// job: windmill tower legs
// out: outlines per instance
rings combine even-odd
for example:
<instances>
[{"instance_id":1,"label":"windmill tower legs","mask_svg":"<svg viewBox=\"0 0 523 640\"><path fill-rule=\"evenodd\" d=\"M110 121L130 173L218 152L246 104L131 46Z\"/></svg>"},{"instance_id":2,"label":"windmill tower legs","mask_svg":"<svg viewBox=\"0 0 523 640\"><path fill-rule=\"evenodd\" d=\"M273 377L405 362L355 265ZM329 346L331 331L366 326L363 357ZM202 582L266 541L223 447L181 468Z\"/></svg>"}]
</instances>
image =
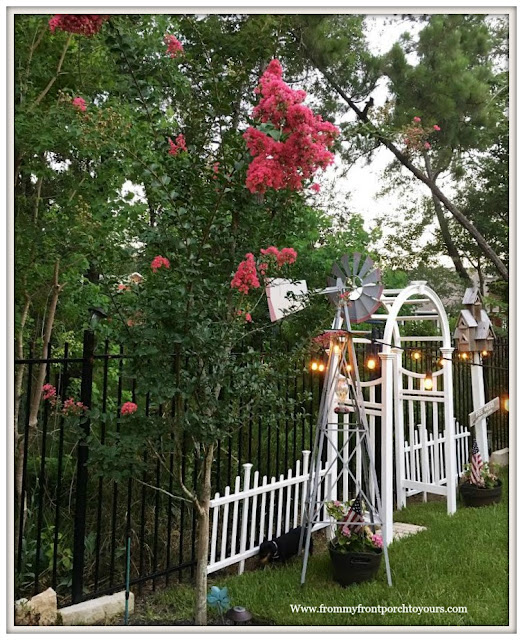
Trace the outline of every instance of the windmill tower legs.
<instances>
[{"instance_id":1,"label":"windmill tower legs","mask_svg":"<svg viewBox=\"0 0 523 640\"><path fill-rule=\"evenodd\" d=\"M329 483L336 483L343 473L347 473L352 480L355 488L355 498L362 496L368 513L368 520L371 527L381 526L383 539L383 548L388 584L391 585L391 578L387 547L391 533L387 529L387 517L382 508L375 466L374 453L370 444L369 429L360 382L347 304L343 302L339 309L333 326L338 327L340 317L344 325L346 337L337 355L332 342L328 360L326 383L323 389L317 424L307 499L303 515L302 540L300 540L300 549L304 547L304 554L301 578L301 584L305 582L309 555L311 534L316 525L323 523L347 525L347 522L334 522L326 515L325 504L333 497L329 489ZM338 415L332 412L339 378L346 381L352 408L352 422L348 426L338 422ZM357 451L362 458L362 474L359 480L353 472L351 462ZM349 446L349 442L355 442L348 455L343 455L344 448ZM348 405L340 405L340 410L348 410ZM343 441L340 448L339 441L341 432ZM324 466L323 459L327 460Z\"/></svg>"}]
</instances>

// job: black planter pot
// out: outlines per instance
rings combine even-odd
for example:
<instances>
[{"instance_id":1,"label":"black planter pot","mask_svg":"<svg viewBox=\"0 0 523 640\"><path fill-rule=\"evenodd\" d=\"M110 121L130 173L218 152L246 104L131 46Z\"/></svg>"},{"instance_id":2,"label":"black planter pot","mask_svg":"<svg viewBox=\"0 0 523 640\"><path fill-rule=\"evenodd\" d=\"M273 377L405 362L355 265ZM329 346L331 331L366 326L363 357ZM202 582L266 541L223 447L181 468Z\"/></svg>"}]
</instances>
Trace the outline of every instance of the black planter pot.
<instances>
[{"instance_id":1,"label":"black planter pot","mask_svg":"<svg viewBox=\"0 0 523 640\"><path fill-rule=\"evenodd\" d=\"M498 484L492 488L483 488L467 482L460 485L459 489L461 497L465 506L472 507L477 507L486 506L500 502L502 493L502 484L500 480L498 480Z\"/></svg>"},{"instance_id":2,"label":"black planter pot","mask_svg":"<svg viewBox=\"0 0 523 640\"><path fill-rule=\"evenodd\" d=\"M341 552L335 547L329 544L329 552L333 566L334 578L336 582L345 587L346 586L371 580L375 577L379 569L383 553L380 549L375 552Z\"/></svg>"}]
</instances>

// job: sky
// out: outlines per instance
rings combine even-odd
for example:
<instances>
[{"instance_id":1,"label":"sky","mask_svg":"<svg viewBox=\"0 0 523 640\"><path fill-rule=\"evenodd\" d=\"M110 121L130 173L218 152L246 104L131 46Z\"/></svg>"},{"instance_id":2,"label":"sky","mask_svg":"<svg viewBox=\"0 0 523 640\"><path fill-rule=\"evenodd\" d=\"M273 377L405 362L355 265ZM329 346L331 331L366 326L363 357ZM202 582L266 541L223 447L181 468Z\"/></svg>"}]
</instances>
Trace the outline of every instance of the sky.
<instances>
[{"instance_id":1,"label":"sky","mask_svg":"<svg viewBox=\"0 0 523 640\"><path fill-rule=\"evenodd\" d=\"M361 214L364 220L364 226L368 232L376 224L377 218L383 214L398 210L398 203L397 198L390 196L377 197L383 185L382 173L393 158L390 152L384 148L380 148L374 153L370 163L363 159L359 160L351 167L346 176L336 187L340 194L339 201L344 200L351 211ZM388 51L404 32L408 31L415 35L420 28L419 24L406 21L399 16L394 16L390 15L369 15L366 19L366 34L371 52L376 55L384 54ZM388 93L386 81L382 79L372 94L375 107L383 105L387 99ZM421 194L428 191L419 185L413 184L413 193ZM332 179L335 174L327 175Z\"/></svg>"}]
</instances>

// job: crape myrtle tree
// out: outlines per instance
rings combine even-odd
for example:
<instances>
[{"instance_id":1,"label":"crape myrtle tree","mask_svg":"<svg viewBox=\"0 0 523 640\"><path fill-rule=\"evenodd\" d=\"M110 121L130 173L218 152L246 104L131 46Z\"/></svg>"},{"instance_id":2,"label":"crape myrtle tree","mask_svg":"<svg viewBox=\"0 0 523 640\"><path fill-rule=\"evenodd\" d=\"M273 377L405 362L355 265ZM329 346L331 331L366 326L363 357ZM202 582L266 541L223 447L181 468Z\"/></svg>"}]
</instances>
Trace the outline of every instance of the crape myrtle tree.
<instances>
[{"instance_id":1,"label":"crape myrtle tree","mask_svg":"<svg viewBox=\"0 0 523 640\"><path fill-rule=\"evenodd\" d=\"M31 35L24 33L29 49L20 68L31 70L41 51L55 63L50 79L36 90L26 81L35 95L29 107L20 107L15 179L28 189L28 200L20 215L20 224L32 230L36 244L42 234L50 246L62 247L60 235L71 236L71 262L76 269L68 278L74 289L82 272L95 287L92 297L110 305L111 321L100 328L100 335L121 340L130 355L128 373L137 377L134 401L125 403L115 424L108 427L103 445L94 427L90 441L90 460L93 470L121 479L129 476L139 482L145 454L166 464L174 455L177 496L190 501L196 510L198 525L195 619L205 625L211 470L217 440L238 427L247 410L278 410L275 363L271 353L262 358L249 346L267 323L263 289L266 276L314 275L314 264L325 274L325 261L338 247L322 238L328 224L306 202L320 189L315 176L332 162L337 128L305 105L306 93L285 83L283 66L273 57L278 49L273 20L220 16L109 16L63 15L30 20ZM200 463L196 486L186 486L180 472L181 442L188 436ZM65 279L60 251L56 248L58 268L42 277L42 288L51 281L57 290ZM31 206L42 174L41 193L49 180L43 210L31 219ZM26 130L36 126L38 117L52 132L32 146ZM324 244L324 263L309 262L301 250ZM139 193L138 199L122 197L124 183ZM26 246L26 271L39 268ZM78 202L87 202L88 214L78 212ZM88 236L84 245L72 242L84 232ZM32 283L20 275L20 291ZM93 56L92 66L83 64L85 54ZM149 398L147 409L140 401L147 393ZM51 118L40 107L45 104L52 112ZM100 415L92 409L93 425ZM358 244L366 234L359 228Z\"/></svg>"},{"instance_id":2,"label":"crape myrtle tree","mask_svg":"<svg viewBox=\"0 0 523 640\"><path fill-rule=\"evenodd\" d=\"M120 271L124 263L130 264L128 243L143 217L144 204L130 202L122 197L121 189L130 164L114 141L124 135L121 112L108 98L118 80L117 70L107 47L103 47L98 36L85 35L80 31L73 33L51 28L45 16L20 16L15 17L15 146L14 150L15 324L16 357L22 359L31 353L35 357L47 358L51 335L63 337L65 328L80 328L87 322L89 305L97 306L103 303L96 271ZM23 460L23 431L19 433L18 419L25 367L18 365L15 378L14 429L16 448L16 496L21 492ZM36 372L29 414L30 438L35 434L42 385L46 372L44 363L33 368ZM89 106L82 96L91 97Z\"/></svg>"}]
</instances>

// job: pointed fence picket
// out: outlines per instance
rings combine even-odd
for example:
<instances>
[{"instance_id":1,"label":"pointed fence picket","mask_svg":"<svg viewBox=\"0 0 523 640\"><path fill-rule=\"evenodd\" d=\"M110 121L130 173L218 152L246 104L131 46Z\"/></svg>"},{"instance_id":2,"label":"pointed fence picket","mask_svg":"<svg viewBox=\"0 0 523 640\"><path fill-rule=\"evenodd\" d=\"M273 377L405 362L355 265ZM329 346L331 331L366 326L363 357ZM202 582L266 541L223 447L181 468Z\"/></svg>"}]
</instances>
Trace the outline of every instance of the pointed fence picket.
<instances>
[{"instance_id":1,"label":"pointed fence picket","mask_svg":"<svg viewBox=\"0 0 523 640\"><path fill-rule=\"evenodd\" d=\"M406 480L411 480L425 484L430 492L430 485L446 485L446 480L444 446L445 440L444 433L439 432L437 418L433 422L433 428L429 431L426 426L425 415L422 411L421 418L421 423L416 426L410 425L409 441L405 441L403 448ZM458 478L462 475L468 462L469 450L469 440L470 432L467 427L460 425L456 420L455 425L456 455L456 465ZM407 489L407 496L423 493L424 500L426 500L426 493L417 489Z\"/></svg>"},{"instance_id":2,"label":"pointed fence picket","mask_svg":"<svg viewBox=\"0 0 523 640\"><path fill-rule=\"evenodd\" d=\"M231 494L230 486L225 488L223 496L216 493L210 504L211 520L211 537L208 574L234 564L239 564L238 573L243 573L246 559L258 554L260 543L265 539L272 539L301 524L307 492L307 485L309 478L310 451L306 450L302 452L302 460L297 460L293 469L289 469L286 476L273 477L269 480L265 475L260 481L259 471L255 471L251 479L252 463L243 464L243 477L237 476L234 483L234 490ZM319 529L329 525L319 522L315 529ZM326 465L321 468L321 476L325 475Z\"/></svg>"}]
</instances>

